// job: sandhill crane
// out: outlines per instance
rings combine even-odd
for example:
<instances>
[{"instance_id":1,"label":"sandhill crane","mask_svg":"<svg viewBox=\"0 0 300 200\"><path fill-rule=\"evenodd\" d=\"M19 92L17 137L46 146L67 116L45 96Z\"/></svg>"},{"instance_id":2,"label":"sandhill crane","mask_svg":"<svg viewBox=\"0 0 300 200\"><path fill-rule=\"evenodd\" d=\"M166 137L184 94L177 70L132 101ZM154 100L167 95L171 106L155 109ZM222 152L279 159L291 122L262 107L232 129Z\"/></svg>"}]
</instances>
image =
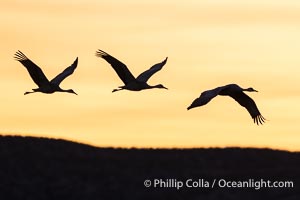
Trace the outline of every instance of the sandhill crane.
<instances>
[{"instance_id":1,"label":"sandhill crane","mask_svg":"<svg viewBox=\"0 0 300 200\"><path fill-rule=\"evenodd\" d=\"M35 64L29 59L20 51L17 51L14 58L18 61L23 64L28 71L33 81L37 84L39 88L35 89L31 89L34 91L30 92L25 92L24 95L36 92L40 92L50 94L56 92L65 92L72 93L78 95L71 89L69 89L65 90L60 88L59 86L62 81L67 77L73 73L77 66L78 62L78 56L71 66L67 67L64 71L59 74L54 78L50 81L47 78L44 74L40 67L39 67Z\"/></svg>"},{"instance_id":2,"label":"sandhill crane","mask_svg":"<svg viewBox=\"0 0 300 200\"><path fill-rule=\"evenodd\" d=\"M245 107L250 114L254 121L257 125L262 124L265 122L265 118L262 116L257 107L254 101L247 95L242 91L255 92L259 92L254 89L250 87L251 88L244 89L239 86L235 84L230 84L220 87L218 87L214 89L205 91L201 93L200 97L195 99L192 103L187 109L193 109L191 108L202 106L206 104L218 95L225 96L230 96L242 106Z\"/></svg>"},{"instance_id":3,"label":"sandhill crane","mask_svg":"<svg viewBox=\"0 0 300 200\"><path fill-rule=\"evenodd\" d=\"M119 91L124 89L134 91L138 91L146 89L159 88L168 89L161 84L160 84L152 86L148 85L147 82L150 77L158 71L162 69L162 67L166 64L168 57L163 61L154 65L149 69L142 73L136 78L134 77L125 64L115 58L107 53L101 50L96 51L96 56L102 58L108 62L113 68L125 85L123 86L119 86L118 89L115 89L111 92L114 92Z\"/></svg>"}]
</instances>

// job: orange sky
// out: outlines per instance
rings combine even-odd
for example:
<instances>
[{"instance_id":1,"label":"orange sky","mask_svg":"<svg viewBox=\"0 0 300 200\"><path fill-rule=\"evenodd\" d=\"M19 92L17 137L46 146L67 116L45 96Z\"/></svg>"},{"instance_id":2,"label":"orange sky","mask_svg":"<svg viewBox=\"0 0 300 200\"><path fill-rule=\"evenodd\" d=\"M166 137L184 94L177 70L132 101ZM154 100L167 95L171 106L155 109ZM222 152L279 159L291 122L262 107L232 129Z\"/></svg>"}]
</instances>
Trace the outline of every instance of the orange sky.
<instances>
[{"instance_id":1,"label":"orange sky","mask_svg":"<svg viewBox=\"0 0 300 200\"><path fill-rule=\"evenodd\" d=\"M0 9L1 36L0 55L0 101L0 133L5 134L19 134L69 139L99 146L146 147L217 147L234 146L267 147L300 151L300 108L299 104L300 96L299 74L300 70L300 2L295 0L278 1L274 0L243 2L236 0L208 0L166 1L154 0L148 1L126 0L122 1L76 0L27 0L3 0ZM154 64L161 61L168 55L169 59L164 68L150 79L148 83L154 85L160 83L168 87L169 91L156 89L139 92L122 91L115 93L110 92L122 83L113 70L105 61L94 56L96 49L102 49L124 62L136 76ZM206 106L186 111L186 107L204 90L213 88L229 83L236 83L243 87L253 87L260 92L249 94L256 102L261 112L269 121L263 126L254 125L248 113L233 100L227 97L218 97ZM23 96L24 92L36 87L26 70L19 62L14 61L13 55L19 49L41 67L50 80L72 63L78 55L79 61L77 70L60 85L65 89L73 88L79 95L65 94L34 94Z\"/></svg>"}]
</instances>

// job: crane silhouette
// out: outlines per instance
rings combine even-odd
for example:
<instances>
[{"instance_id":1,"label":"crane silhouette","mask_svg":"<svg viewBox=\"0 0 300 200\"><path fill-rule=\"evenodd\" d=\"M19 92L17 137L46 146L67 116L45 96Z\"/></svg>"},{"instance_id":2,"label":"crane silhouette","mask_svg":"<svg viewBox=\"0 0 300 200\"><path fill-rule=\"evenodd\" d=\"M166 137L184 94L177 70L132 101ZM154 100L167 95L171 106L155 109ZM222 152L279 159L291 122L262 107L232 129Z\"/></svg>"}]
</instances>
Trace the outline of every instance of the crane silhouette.
<instances>
[{"instance_id":1,"label":"crane silhouette","mask_svg":"<svg viewBox=\"0 0 300 200\"><path fill-rule=\"evenodd\" d=\"M262 124L266 119L262 116L255 103L254 100L244 93L243 91L252 92L258 92L258 91L250 87L251 88L244 89L239 86L236 84L231 84L219 87L218 87L214 89L205 91L201 93L200 97L195 99L192 103L187 109L193 109L191 108L202 106L206 104L212 100L212 99L218 95L225 96L230 96L242 106L245 107L250 114L254 121L257 125Z\"/></svg>"},{"instance_id":2,"label":"crane silhouette","mask_svg":"<svg viewBox=\"0 0 300 200\"><path fill-rule=\"evenodd\" d=\"M65 90L60 88L60 83L67 77L73 73L77 66L78 62L78 56L71 66L67 67L64 71L59 74L54 78L50 81L47 78L44 74L40 67L39 67L35 64L29 59L20 51L18 50L15 54L15 59L25 66L25 67L29 73L33 81L38 85L38 89L31 89L34 91L30 92L25 92L24 95L25 95L36 92L40 92L50 94L56 92L65 92L72 93L77 95L78 94L71 89L69 89Z\"/></svg>"},{"instance_id":3,"label":"crane silhouette","mask_svg":"<svg viewBox=\"0 0 300 200\"><path fill-rule=\"evenodd\" d=\"M154 65L149 69L140 74L137 78L134 77L125 64L115 58L107 53L101 50L97 50L99 51L96 51L96 56L102 58L108 62L113 68L119 77L123 82L126 85L122 86L119 86L118 89L114 89L112 92L120 91L126 89L124 90L138 91L148 89L157 88L168 89L161 84L160 84L152 86L148 85L147 82L151 76L157 72L162 69L162 67L166 64L168 57L163 61Z\"/></svg>"}]
</instances>

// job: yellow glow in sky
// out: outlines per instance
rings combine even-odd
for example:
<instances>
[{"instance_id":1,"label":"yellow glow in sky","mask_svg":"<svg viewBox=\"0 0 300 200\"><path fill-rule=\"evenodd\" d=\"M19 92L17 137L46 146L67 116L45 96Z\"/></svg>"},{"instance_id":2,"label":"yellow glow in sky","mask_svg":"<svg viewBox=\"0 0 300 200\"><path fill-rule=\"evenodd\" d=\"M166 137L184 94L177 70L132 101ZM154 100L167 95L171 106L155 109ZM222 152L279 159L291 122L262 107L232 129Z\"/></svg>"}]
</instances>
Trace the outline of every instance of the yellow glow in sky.
<instances>
[{"instance_id":1,"label":"yellow glow in sky","mask_svg":"<svg viewBox=\"0 0 300 200\"><path fill-rule=\"evenodd\" d=\"M15 134L41 136L69 139L99 146L146 147L222 147L230 146L266 147L300 151L300 110L299 106L300 96L299 74L300 70L300 2L295 0L277 1L273 0L244 2L238 0L206 1L191 0L185 1L174 0L170 1L143 1L129 0L125 1L73 0L47 0L39 1L3 0L0 9L1 36L0 55L0 91L0 134ZM253 87L260 92L249 94L256 102L263 116L269 120L264 126L254 126L250 115L230 97L218 97L205 106L187 111L187 107L202 91L229 83L236 83L243 87ZM111 93L113 89L123 84L109 64L94 55L97 49L101 49L111 54L126 64L135 76L169 56L168 61L164 68L149 80L149 84L154 85L160 83L168 87L169 91L157 89L138 92L123 91ZM60 87L75 90L79 95L57 93L50 95L37 93L24 96L23 93L37 87L24 67L12 58L17 49L21 51L42 68L47 77L51 79L72 63L78 55L79 63L74 74L63 81Z\"/></svg>"}]
</instances>

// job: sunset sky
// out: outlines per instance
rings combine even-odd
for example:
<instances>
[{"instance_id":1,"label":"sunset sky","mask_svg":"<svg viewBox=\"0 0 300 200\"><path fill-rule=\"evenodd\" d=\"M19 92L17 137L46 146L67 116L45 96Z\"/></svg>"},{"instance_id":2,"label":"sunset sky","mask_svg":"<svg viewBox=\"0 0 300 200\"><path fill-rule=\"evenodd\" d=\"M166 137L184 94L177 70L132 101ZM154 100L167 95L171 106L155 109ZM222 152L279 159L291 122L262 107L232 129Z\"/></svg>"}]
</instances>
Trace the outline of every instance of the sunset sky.
<instances>
[{"instance_id":1,"label":"sunset sky","mask_svg":"<svg viewBox=\"0 0 300 200\"><path fill-rule=\"evenodd\" d=\"M128 147L226 147L230 146L253 147L264 147L300 151L300 0L255 0L251 1L229 0L153 0L149 1L121 0L2 0L0 10L1 51L0 58L0 134L9 134L38 136L67 139L99 146ZM229 97L218 97L205 106L187 111L187 107L202 91L224 85L234 82L245 88L252 87L260 92L247 94L255 100L260 111L268 121L262 126L255 125L248 112ZM147 82L151 85L162 84L170 90L155 89L138 92L124 91L112 93L113 89L123 84L109 64L94 54L97 49L102 49L125 63L135 76L169 56L167 64ZM78 67L73 75L62 81L61 88L75 90L79 95L64 93L45 94L37 93L24 96L24 92L37 87L24 67L12 58L17 50L21 51L41 68L50 80L63 70L79 57Z\"/></svg>"}]
</instances>

